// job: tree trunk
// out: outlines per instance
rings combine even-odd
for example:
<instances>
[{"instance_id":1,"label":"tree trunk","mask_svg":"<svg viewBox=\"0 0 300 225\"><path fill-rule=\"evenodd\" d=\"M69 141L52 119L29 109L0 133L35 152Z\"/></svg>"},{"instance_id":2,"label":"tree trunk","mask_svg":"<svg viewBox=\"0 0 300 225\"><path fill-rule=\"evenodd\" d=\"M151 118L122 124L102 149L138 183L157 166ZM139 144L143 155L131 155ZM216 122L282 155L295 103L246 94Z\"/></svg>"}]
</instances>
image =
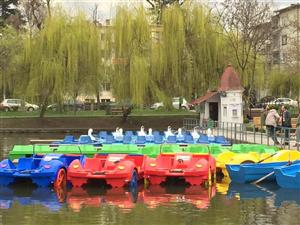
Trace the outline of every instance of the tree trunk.
<instances>
[{"instance_id":1,"label":"tree trunk","mask_svg":"<svg viewBox=\"0 0 300 225\"><path fill-rule=\"evenodd\" d=\"M51 0L46 0L47 4L46 2L47 6L48 16L51 17L51 9L50 4Z\"/></svg>"},{"instance_id":2,"label":"tree trunk","mask_svg":"<svg viewBox=\"0 0 300 225\"><path fill-rule=\"evenodd\" d=\"M41 109L39 117L42 118L43 118L46 112L47 107L48 103L48 97L45 97L44 101L42 103Z\"/></svg>"},{"instance_id":3,"label":"tree trunk","mask_svg":"<svg viewBox=\"0 0 300 225\"><path fill-rule=\"evenodd\" d=\"M98 90L96 95L97 101L97 110L100 110L100 95Z\"/></svg>"}]
</instances>

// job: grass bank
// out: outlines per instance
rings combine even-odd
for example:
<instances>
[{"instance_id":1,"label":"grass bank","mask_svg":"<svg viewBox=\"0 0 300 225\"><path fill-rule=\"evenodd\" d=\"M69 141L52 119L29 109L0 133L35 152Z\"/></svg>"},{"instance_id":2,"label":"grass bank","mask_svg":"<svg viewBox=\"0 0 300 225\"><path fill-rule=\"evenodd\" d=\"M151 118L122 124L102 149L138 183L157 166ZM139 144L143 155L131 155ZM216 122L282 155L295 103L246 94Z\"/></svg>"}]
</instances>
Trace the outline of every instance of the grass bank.
<instances>
[{"instance_id":1,"label":"grass bank","mask_svg":"<svg viewBox=\"0 0 300 225\"><path fill-rule=\"evenodd\" d=\"M58 117L102 117L121 116L119 115L106 115L106 114L105 110L100 110L96 111L77 111L75 114L73 111L57 112L51 111L47 111L45 115L45 118ZM180 110L175 110L175 109L171 111L161 110L133 110L130 116L172 116L197 115L196 113L192 111ZM0 117L1 119L10 118L38 118L39 116L39 111L29 112L24 111L4 112L2 112L4 111L0 112Z\"/></svg>"}]
</instances>

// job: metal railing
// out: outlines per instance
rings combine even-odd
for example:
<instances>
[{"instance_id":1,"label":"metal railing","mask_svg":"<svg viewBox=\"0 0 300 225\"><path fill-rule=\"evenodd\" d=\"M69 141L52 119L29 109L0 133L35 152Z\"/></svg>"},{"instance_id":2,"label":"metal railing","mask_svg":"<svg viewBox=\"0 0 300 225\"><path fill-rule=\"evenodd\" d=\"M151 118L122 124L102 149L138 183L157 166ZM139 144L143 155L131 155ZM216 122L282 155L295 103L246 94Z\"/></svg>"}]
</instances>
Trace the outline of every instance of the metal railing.
<instances>
[{"instance_id":1,"label":"metal railing","mask_svg":"<svg viewBox=\"0 0 300 225\"><path fill-rule=\"evenodd\" d=\"M183 127L187 130L192 130L195 128L202 133L206 133L209 127L211 130L213 135L223 135L234 144L235 143L249 143L271 145L279 145L283 149L300 149L299 143L295 147L296 141L295 128L281 127L277 127L272 130L265 127L259 127L252 124L233 123L227 122L209 121L205 120L201 121L198 119L188 118L183 120ZM278 140L278 143L274 142L274 137L276 137L275 141Z\"/></svg>"}]
</instances>

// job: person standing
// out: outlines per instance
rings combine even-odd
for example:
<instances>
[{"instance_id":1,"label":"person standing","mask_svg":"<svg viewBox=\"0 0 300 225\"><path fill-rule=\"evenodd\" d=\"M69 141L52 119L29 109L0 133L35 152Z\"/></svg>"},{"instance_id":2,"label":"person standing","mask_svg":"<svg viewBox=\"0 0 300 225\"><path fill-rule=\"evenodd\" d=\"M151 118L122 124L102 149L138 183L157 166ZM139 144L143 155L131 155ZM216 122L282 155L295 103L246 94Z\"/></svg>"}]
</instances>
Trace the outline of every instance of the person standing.
<instances>
[{"instance_id":1,"label":"person standing","mask_svg":"<svg viewBox=\"0 0 300 225\"><path fill-rule=\"evenodd\" d=\"M282 114L281 121L282 129L284 129L284 144L287 145L289 144L289 140L291 124L291 113L288 111L286 106L282 105L281 110Z\"/></svg>"},{"instance_id":2,"label":"person standing","mask_svg":"<svg viewBox=\"0 0 300 225\"><path fill-rule=\"evenodd\" d=\"M270 109L266 117L266 118L265 122L268 134L272 139L274 142L274 144L280 144L278 140L277 141L276 133L276 129L278 121L279 121L280 117L275 108L273 107L275 106L270 106L269 109Z\"/></svg>"},{"instance_id":3,"label":"person standing","mask_svg":"<svg viewBox=\"0 0 300 225\"><path fill-rule=\"evenodd\" d=\"M261 128L264 128L265 129L266 124L265 123L267 115L269 110L269 106L267 104L264 108L264 110L261 115Z\"/></svg>"},{"instance_id":4,"label":"person standing","mask_svg":"<svg viewBox=\"0 0 300 225\"><path fill-rule=\"evenodd\" d=\"M300 144L300 110L299 108L299 112L297 120L296 129L296 142L294 146L294 147L298 147Z\"/></svg>"}]
</instances>

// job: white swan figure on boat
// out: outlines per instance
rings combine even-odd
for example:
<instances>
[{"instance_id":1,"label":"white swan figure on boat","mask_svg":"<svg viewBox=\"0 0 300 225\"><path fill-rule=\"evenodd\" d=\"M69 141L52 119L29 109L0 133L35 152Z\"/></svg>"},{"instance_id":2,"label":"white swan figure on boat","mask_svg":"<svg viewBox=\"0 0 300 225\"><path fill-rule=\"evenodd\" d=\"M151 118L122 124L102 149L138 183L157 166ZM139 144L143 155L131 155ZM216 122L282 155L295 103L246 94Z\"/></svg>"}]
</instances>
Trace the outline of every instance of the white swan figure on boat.
<instances>
[{"instance_id":1,"label":"white swan figure on boat","mask_svg":"<svg viewBox=\"0 0 300 225\"><path fill-rule=\"evenodd\" d=\"M94 141L97 139L93 136L92 132L93 134L93 130L91 127L88 131L88 136L92 139L90 140Z\"/></svg>"},{"instance_id":2,"label":"white swan figure on boat","mask_svg":"<svg viewBox=\"0 0 300 225\"><path fill-rule=\"evenodd\" d=\"M177 135L177 140L182 141L184 140L184 136L182 132L182 128L178 128Z\"/></svg>"},{"instance_id":3,"label":"white swan figure on boat","mask_svg":"<svg viewBox=\"0 0 300 225\"><path fill-rule=\"evenodd\" d=\"M196 129L195 127L191 133L191 135L195 141L196 140L199 139L200 135Z\"/></svg>"},{"instance_id":4,"label":"white swan figure on boat","mask_svg":"<svg viewBox=\"0 0 300 225\"><path fill-rule=\"evenodd\" d=\"M118 128L118 131L117 129L114 137L117 141L122 141L123 139L123 129L122 128Z\"/></svg>"},{"instance_id":5,"label":"white swan figure on boat","mask_svg":"<svg viewBox=\"0 0 300 225\"><path fill-rule=\"evenodd\" d=\"M146 136L145 129L144 131L144 126L141 126L140 131L138 131L138 136Z\"/></svg>"},{"instance_id":6,"label":"white swan figure on boat","mask_svg":"<svg viewBox=\"0 0 300 225\"><path fill-rule=\"evenodd\" d=\"M152 142L154 139L154 137L152 133L152 128L149 128L148 130L148 134L146 136L146 140L150 142Z\"/></svg>"},{"instance_id":7,"label":"white swan figure on boat","mask_svg":"<svg viewBox=\"0 0 300 225\"><path fill-rule=\"evenodd\" d=\"M115 132L112 132L113 137L116 138L117 135L118 137L119 131L119 127L116 127L116 128Z\"/></svg>"},{"instance_id":8,"label":"white swan figure on boat","mask_svg":"<svg viewBox=\"0 0 300 225\"><path fill-rule=\"evenodd\" d=\"M167 139L168 136L174 136L173 132L172 134L171 126L168 126L167 131L164 132Z\"/></svg>"},{"instance_id":9,"label":"white swan figure on boat","mask_svg":"<svg viewBox=\"0 0 300 225\"><path fill-rule=\"evenodd\" d=\"M207 131L207 135L209 140L213 141L215 137L214 136L212 133L212 132L211 128L208 128Z\"/></svg>"}]
</instances>

